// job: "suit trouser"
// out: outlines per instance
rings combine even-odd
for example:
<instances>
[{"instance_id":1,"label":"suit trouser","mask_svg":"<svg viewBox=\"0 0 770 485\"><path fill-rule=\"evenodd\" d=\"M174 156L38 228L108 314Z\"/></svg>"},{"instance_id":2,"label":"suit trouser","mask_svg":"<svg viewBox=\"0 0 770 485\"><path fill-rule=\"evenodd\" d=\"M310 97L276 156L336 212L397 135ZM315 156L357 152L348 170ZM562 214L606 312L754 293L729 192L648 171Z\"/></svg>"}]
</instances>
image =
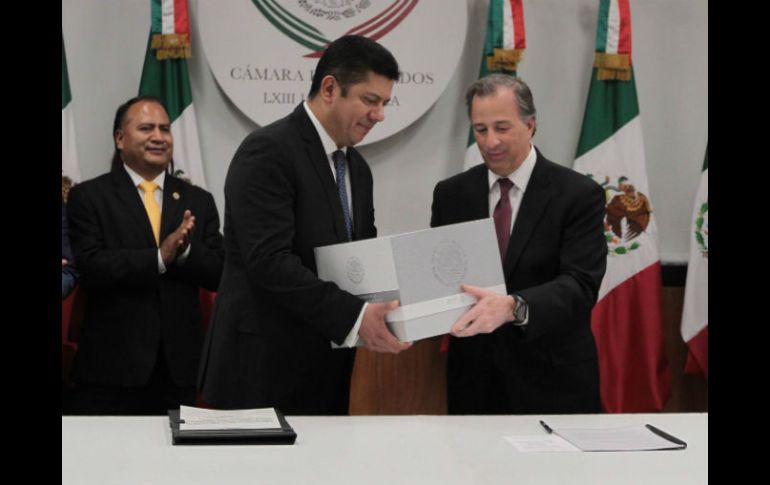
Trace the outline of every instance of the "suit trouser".
<instances>
[{"instance_id":1,"label":"suit trouser","mask_svg":"<svg viewBox=\"0 0 770 485\"><path fill-rule=\"evenodd\" d=\"M195 405L196 391L194 386L177 386L171 377L162 344L160 346L153 371L147 383L141 387L131 387L107 385L76 381L72 399L72 410L74 414L97 415L166 415L169 409L178 409L180 404L191 406Z\"/></svg>"}]
</instances>

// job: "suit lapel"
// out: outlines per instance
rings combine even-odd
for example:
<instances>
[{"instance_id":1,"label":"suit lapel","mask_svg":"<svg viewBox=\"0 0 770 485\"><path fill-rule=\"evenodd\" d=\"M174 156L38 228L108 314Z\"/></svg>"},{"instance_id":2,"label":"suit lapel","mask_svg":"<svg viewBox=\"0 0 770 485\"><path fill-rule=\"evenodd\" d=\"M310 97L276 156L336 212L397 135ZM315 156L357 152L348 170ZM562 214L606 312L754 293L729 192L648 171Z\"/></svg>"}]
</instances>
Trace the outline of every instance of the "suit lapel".
<instances>
[{"instance_id":1,"label":"suit lapel","mask_svg":"<svg viewBox=\"0 0 770 485\"><path fill-rule=\"evenodd\" d=\"M175 230L181 222L183 213L183 208L188 206L185 200L188 195L186 183L166 173L164 182L163 199L163 204L161 214L161 218L160 241L162 242L166 236Z\"/></svg>"},{"instance_id":2,"label":"suit lapel","mask_svg":"<svg viewBox=\"0 0 770 485\"><path fill-rule=\"evenodd\" d=\"M325 196L326 201L334 215L334 227L338 240L343 241L348 240L341 204L339 200L336 183L332 174L329 162L318 134L306 112L304 107L301 103L293 112L295 125L303 141L306 154L321 183Z\"/></svg>"},{"instance_id":3,"label":"suit lapel","mask_svg":"<svg viewBox=\"0 0 770 485\"><path fill-rule=\"evenodd\" d=\"M155 241L151 225L137 188L126 171L122 166L112 171L112 179L115 197L117 198L121 206L126 208L127 219L127 223L144 229L141 237L149 245L155 246Z\"/></svg>"},{"instance_id":4,"label":"suit lapel","mask_svg":"<svg viewBox=\"0 0 770 485\"><path fill-rule=\"evenodd\" d=\"M521 201L521 205L514 224L503 269L506 276L513 271L536 226L545 213L545 210L553 195L549 188L550 182L545 172L546 168L538 151L537 159L526 191Z\"/></svg>"},{"instance_id":5,"label":"suit lapel","mask_svg":"<svg viewBox=\"0 0 770 485\"><path fill-rule=\"evenodd\" d=\"M489 198L489 189L488 170L484 164L480 164L468 170L469 177L472 177L472 183L467 185L468 193L458 201L469 211L469 217L465 220L474 220L488 218L490 217Z\"/></svg>"}]
</instances>

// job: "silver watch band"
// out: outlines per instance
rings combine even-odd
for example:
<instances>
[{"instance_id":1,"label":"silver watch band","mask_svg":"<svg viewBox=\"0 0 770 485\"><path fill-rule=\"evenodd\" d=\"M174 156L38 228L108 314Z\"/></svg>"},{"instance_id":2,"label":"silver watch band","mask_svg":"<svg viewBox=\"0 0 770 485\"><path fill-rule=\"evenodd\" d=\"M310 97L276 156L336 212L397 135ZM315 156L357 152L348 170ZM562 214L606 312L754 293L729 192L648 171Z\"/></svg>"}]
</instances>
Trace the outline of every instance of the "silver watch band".
<instances>
[{"instance_id":1,"label":"silver watch band","mask_svg":"<svg viewBox=\"0 0 770 485\"><path fill-rule=\"evenodd\" d=\"M527 325L528 321L528 306L526 301L520 296L514 293L512 296L516 302L516 306L514 310L514 320L512 321L513 325L519 327L523 327Z\"/></svg>"}]
</instances>

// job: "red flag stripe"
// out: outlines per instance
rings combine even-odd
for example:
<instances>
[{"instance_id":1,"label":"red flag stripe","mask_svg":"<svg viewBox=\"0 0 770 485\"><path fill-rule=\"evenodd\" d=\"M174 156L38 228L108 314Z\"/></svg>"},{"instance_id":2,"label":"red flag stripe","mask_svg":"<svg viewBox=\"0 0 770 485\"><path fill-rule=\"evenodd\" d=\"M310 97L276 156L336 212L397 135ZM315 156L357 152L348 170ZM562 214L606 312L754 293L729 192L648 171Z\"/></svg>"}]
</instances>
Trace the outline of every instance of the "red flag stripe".
<instances>
[{"instance_id":1,"label":"red flag stripe","mask_svg":"<svg viewBox=\"0 0 770 485\"><path fill-rule=\"evenodd\" d=\"M524 21L524 16L522 0L510 0L514 27L514 49L524 49L526 46L526 41Z\"/></svg>"},{"instance_id":2,"label":"red flag stripe","mask_svg":"<svg viewBox=\"0 0 770 485\"><path fill-rule=\"evenodd\" d=\"M632 39L631 34L631 15L630 11L629 0L618 0L618 8L620 16L620 24L618 46L618 54L627 54L631 56Z\"/></svg>"},{"instance_id":3,"label":"red flag stripe","mask_svg":"<svg viewBox=\"0 0 770 485\"><path fill-rule=\"evenodd\" d=\"M665 354L661 323L662 318L661 271L660 262L657 261L620 284L597 303L592 312L592 328L596 341L599 358L601 399L605 411L610 413L649 412L660 411L668 398L670 390L670 371Z\"/></svg>"},{"instance_id":4,"label":"red flag stripe","mask_svg":"<svg viewBox=\"0 0 770 485\"><path fill-rule=\"evenodd\" d=\"M175 33L190 33L189 23L188 8L187 0L174 0L174 29Z\"/></svg>"},{"instance_id":5,"label":"red flag stripe","mask_svg":"<svg viewBox=\"0 0 770 485\"><path fill-rule=\"evenodd\" d=\"M684 372L687 374L701 374L708 379L708 324L687 343L689 350Z\"/></svg>"}]
</instances>

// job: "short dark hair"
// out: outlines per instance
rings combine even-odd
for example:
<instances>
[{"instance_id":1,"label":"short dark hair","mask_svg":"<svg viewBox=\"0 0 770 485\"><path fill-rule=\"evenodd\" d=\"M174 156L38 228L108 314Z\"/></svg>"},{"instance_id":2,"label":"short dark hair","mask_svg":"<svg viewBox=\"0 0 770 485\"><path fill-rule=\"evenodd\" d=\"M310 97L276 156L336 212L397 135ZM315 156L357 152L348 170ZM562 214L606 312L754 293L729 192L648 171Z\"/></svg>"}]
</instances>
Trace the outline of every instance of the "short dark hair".
<instances>
[{"instance_id":1,"label":"short dark hair","mask_svg":"<svg viewBox=\"0 0 770 485\"><path fill-rule=\"evenodd\" d=\"M112 134L114 146L114 152L111 163L111 168L114 169L117 167L122 166L122 160L120 156L120 152L115 141L115 135L122 127L126 120L127 111L135 104L141 102L152 102L161 105L168 115L168 110L162 100L154 96L148 95L142 95L131 98L117 108L114 120ZM169 165L173 168L173 159Z\"/></svg>"},{"instance_id":2,"label":"short dark hair","mask_svg":"<svg viewBox=\"0 0 770 485\"><path fill-rule=\"evenodd\" d=\"M484 97L494 94L501 87L510 89L513 93L517 102L519 117L523 122L527 122L530 118L536 120L536 109L534 103L533 96L529 87L521 78L512 76L507 74L494 73L486 76L472 83L468 88L466 92L466 104L469 118L470 119L472 103L474 97ZM533 130L533 136L537 127L535 125L535 130Z\"/></svg>"},{"instance_id":3,"label":"short dark hair","mask_svg":"<svg viewBox=\"0 0 770 485\"><path fill-rule=\"evenodd\" d=\"M398 64L393 55L384 47L376 42L365 37L351 35L341 37L329 44L320 59L316 67L309 94L310 100L319 92L322 79L328 75L333 76L341 87L342 96L346 96L349 87L365 80L370 71L395 81L399 79L399 69Z\"/></svg>"}]
</instances>

